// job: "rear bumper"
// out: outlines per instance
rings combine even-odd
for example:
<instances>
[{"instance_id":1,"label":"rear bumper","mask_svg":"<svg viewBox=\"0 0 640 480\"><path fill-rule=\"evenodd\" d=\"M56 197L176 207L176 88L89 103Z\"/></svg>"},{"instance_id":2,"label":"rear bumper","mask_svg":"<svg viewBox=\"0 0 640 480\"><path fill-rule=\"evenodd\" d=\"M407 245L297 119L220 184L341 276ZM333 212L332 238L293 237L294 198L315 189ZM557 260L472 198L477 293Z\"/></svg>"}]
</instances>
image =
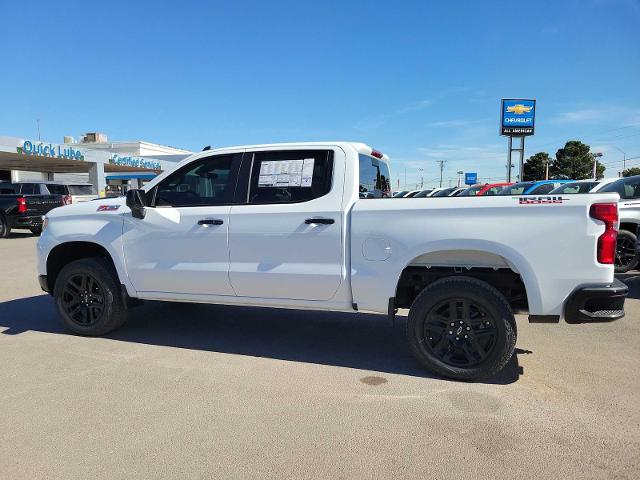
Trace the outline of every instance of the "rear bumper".
<instances>
[{"instance_id":1,"label":"rear bumper","mask_svg":"<svg viewBox=\"0 0 640 480\"><path fill-rule=\"evenodd\" d=\"M41 226L43 222L42 215L30 215L28 216L17 216L13 217L12 228L27 228Z\"/></svg>"},{"instance_id":2,"label":"rear bumper","mask_svg":"<svg viewBox=\"0 0 640 480\"><path fill-rule=\"evenodd\" d=\"M628 292L628 288L624 283L616 278L610 285L603 285L582 287L574 291L570 296L565 306L565 319L567 323L605 322L619 319L624 317L624 303Z\"/></svg>"}]
</instances>

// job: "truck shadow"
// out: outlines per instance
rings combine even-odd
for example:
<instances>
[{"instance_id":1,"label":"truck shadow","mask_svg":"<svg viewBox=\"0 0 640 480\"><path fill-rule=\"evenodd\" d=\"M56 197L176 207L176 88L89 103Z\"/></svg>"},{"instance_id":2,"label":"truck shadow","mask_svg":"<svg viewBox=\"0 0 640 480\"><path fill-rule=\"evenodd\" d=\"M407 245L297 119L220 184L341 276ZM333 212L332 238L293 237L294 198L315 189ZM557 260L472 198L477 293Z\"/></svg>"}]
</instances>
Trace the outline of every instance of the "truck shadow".
<instances>
[{"instance_id":1,"label":"truck shadow","mask_svg":"<svg viewBox=\"0 0 640 480\"><path fill-rule=\"evenodd\" d=\"M627 298L632 299L640 299L640 273L636 271L637 272L633 272L622 274L617 274L616 277L628 286L629 290Z\"/></svg>"},{"instance_id":2,"label":"truck shadow","mask_svg":"<svg viewBox=\"0 0 640 480\"><path fill-rule=\"evenodd\" d=\"M300 311L263 308L157 302L147 302L142 306L131 310L129 320L123 327L106 337L113 340L182 348L336 366L429 378L440 378L421 368L409 353L404 337L404 317L398 315L395 326L390 325L386 317L381 315L340 313L316 311ZM64 335L68 334L57 317L52 298L46 294L0 303L0 331L6 335L18 335L28 330ZM485 382L491 384L509 384L517 381L523 372L518 363L518 355L533 352L517 349L510 363L498 376Z\"/></svg>"}]
</instances>

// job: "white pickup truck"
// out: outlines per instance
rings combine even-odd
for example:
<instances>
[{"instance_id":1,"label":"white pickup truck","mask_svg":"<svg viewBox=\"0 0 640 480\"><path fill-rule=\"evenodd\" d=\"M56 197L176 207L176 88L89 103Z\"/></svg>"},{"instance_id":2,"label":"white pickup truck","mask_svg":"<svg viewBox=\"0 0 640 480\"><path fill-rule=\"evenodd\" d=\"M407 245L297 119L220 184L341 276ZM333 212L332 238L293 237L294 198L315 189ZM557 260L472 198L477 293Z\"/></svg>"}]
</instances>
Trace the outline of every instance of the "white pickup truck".
<instances>
[{"instance_id":1,"label":"white pickup truck","mask_svg":"<svg viewBox=\"0 0 640 480\"><path fill-rule=\"evenodd\" d=\"M69 329L80 335L103 335L124 323L128 308L141 299L338 311L381 312L393 320L397 308L410 308L406 331L410 349L422 365L446 377L474 381L496 375L512 357L517 337L513 309L528 309L531 322L573 322L613 320L622 317L627 286L614 279L614 253L618 223L617 194L557 196L390 198L389 158L365 145L346 141L252 146L211 150L193 155L140 190L129 191L127 198L105 199L55 209L46 216L44 231L38 242L40 287L53 295L62 320Z\"/></svg>"}]
</instances>

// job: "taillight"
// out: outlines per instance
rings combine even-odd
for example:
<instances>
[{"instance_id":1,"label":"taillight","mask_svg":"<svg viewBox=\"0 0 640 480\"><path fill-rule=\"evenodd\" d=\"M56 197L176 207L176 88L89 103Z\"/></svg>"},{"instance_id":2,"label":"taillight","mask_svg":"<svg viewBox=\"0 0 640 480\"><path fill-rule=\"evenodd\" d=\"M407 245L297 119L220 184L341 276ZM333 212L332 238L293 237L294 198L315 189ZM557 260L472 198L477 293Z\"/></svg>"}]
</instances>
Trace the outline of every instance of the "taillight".
<instances>
[{"instance_id":1,"label":"taillight","mask_svg":"<svg viewBox=\"0 0 640 480\"><path fill-rule=\"evenodd\" d=\"M616 243L617 239L618 207L616 203L598 203L592 205L590 209L590 217L604 222L605 230L603 234L598 238L597 247L597 259L599 263L606 264L614 264L615 260Z\"/></svg>"},{"instance_id":2,"label":"taillight","mask_svg":"<svg viewBox=\"0 0 640 480\"><path fill-rule=\"evenodd\" d=\"M383 157L383 153L376 150L372 150L371 155L372 156L376 158L382 159Z\"/></svg>"},{"instance_id":3,"label":"taillight","mask_svg":"<svg viewBox=\"0 0 640 480\"><path fill-rule=\"evenodd\" d=\"M17 197L18 213L26 213L27 211L26 198L22 197L19 197L18 199Z\"/></svg>"}]
</instances>

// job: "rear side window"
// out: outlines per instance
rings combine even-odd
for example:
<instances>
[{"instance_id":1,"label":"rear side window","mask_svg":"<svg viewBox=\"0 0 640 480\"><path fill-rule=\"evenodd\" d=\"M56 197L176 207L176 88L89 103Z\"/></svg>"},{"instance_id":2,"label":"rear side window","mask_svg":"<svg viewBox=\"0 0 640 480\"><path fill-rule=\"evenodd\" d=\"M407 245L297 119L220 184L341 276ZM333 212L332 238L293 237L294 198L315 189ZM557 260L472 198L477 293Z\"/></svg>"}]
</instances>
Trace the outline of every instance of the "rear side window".
<instances>
[{"instance_id":1,"label":"rear side window","mask_svg":"<svg viewBox=\"0 0 640 480\"><path fill-rule=\"evenodd\" d=\"M615 192L619 194L622 199L629 199L640 198L640 176L635 177L629 177L618 180L602 188L599 192Z\"/></svg>"},{"instance_id":2,"label":"rear side window","mask_svg":"<svg viewBox=\"0 0 640 480\"><path fill-rule=\"evenodd\" d=\"M90 185L70 185L68 186L69 192L69 194L74 195L92 195L93 193L93 187Z\"/></svg>"},{"instance_id":3,"label":"rear side window","mask_svg":"<svg viewBox=\"0 0 640 480\"><path fill-rule=\"evenodd\" d=\"M7 183L0 183L0 194L14 194L16 193L16 189L14 185Z\"/></svg>"},{"instance_id":4,"label":"rear side window","mask_svg":"<svg viewBox=\"0 0 640 480\"><path fill-rule=\"evenodd\" d=\"M161 206L182 207L216 205L229 203L233 187L229 181L234 155L219 155L198 160L191 163L169 176L158 185L155 200L155 206Z\"/></svg>"},{"instance_id":5,"label":"rear side window","mask_svg":"<svg viewBox=\"0 0 640 480\"><path fill-rule=\"evenodd\" d=\"M549 184L544 184L537 187L528 194L546 194L550 192L555 188L553 183L547 183Z\"/></svg>"},{"instance_id":6,"label":"rear side window","mask_svg":"<svg viewBox=\"0 0 640 480\"><path fill-rule=\"evenodd\" d=\"M33 194L37 193L36 190L36 184L30 183L23 183L25 184L20 184L20 193L23 194Z\"/></svg>"},{"instance_id":7,"label":"rear side window","mask_svg":"<svg viewBox=\"0 0 640 480\"><path fill-rule=\"evenodd\" d=\"M360 198L387 198L391 196L390 178L389 169L387 163L370 156L361 154L359 157L359 192Z\"/></svg>"},{"instance_id":8,"label":"rear side window","mask_svg":"<svg viewBox=\"0 0 640 480\"><path fill-rule=\"evenodd\" d=\"M46 186L50 193L52 194L67 195L67 189L66 185L54 184L47 184Z\"/></svg>"},{"instance_id":9,"label":"rear side window","mask_svg":"<svg viewBox=\"0 0 640 480\"><path fill-rule=\"evenodd\" d=\"M253 158L248 196L248 204L259 204L299 203L315 199L324 196L331 190L333 170L333 152L328 150L319 150L297 151L284 151L255 152Z\"/></svg>"}]
</instances>

